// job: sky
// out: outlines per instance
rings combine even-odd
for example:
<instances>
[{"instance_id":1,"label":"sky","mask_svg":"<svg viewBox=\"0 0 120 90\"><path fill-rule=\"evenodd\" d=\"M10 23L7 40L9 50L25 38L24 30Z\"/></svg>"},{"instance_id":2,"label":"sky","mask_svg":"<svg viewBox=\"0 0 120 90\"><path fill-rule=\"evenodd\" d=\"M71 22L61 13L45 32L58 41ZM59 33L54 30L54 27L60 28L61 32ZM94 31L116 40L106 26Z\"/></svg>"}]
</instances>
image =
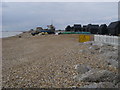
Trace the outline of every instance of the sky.
<instances>
[{"instance_id":1,"label":"sky","mask_svg":"<svg viewBox=\"0 0 120 90\"><path fill-rule=\"evenodd\" d=\"M108 25L111 23L109 22L117 21L118 19L118 2L6 2L2 3L2 30L9 31L22 31L26 30L35 29L36 27L40 27L47 28L46 26L52 23L56 28L57 29L65 29L66 26L69 25L73 26L71 25L77 24L86 25L90 23L93 24L104 24L104 23Z\"/></svg>"}]
</instances>

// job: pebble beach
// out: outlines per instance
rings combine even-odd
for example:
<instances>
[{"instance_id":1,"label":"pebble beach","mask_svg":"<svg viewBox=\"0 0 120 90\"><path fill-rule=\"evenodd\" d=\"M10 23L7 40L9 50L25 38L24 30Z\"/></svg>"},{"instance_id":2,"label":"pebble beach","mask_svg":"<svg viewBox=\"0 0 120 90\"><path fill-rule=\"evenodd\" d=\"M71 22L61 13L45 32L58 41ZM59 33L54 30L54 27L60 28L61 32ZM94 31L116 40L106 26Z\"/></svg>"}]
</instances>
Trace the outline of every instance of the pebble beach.
<instances>
[{"instance_id":1,"label":"pebble beach","mask_svg":"<svg viewBox=\"0 0 120 90\"><path fill-rule=\"evenodd\" d=\"M76 65L81 64L86 66L90 66L90 67L95 69L106 70L116 74L118 71L116 64L114 65L110 64L106 59L110 58L109 57L105 57L106 54L104 52L105 49L100 49L100 47L105 48L112 48L112 51L116 53L117 51L117 47L111 46L101 46L93 45L93 43L80 43L79 40L79 34L53 35L40 35L32 36L28 33L23 33L25 34L21 34L21 37L17 36L10 37L2 39L2 87L7 88L78 88L87 85L91 84L91 82L87 81L74 80L76 79L74 77L78 75L78 72L75 67ZM118 83L118 82L114 85L115 88ZM116 60L117 56L115 56Z\"/></svg>"}]
</instances>

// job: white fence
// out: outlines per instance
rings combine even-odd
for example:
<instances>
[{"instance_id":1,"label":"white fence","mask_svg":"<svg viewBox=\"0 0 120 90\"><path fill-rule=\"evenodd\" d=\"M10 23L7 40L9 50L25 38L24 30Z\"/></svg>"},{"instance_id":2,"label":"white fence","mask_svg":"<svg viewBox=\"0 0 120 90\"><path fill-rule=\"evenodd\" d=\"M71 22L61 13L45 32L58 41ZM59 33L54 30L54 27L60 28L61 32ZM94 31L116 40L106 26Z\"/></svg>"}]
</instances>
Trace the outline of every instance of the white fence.
<instances>
[{"instance_id":1,"label":"white fence","mask_svg":"<svg viewBox=\"0 0 120 90\"><path fill-rule=\"evenodd\" d=\"M120 37L116 36L112 36L102 35L94 35L94 41L102 43L110 44L115 45L120 45Z\"/></svg>"}]
</instances>

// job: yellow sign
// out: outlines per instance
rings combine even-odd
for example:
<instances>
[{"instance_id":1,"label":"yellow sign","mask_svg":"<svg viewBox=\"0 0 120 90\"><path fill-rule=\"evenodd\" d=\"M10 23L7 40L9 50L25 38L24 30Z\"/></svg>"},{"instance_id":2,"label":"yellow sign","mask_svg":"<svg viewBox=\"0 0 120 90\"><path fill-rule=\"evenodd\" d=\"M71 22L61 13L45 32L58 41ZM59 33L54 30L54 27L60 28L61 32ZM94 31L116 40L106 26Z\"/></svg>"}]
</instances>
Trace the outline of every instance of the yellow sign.
<instances>
[{"instance_id":1,"label":"yellow sign","mask_svg":"<svg viewBox=\"0 0 120 90\"><path fill-rule=\"evenodd\" d=\"M90 35L80 35L79 38L79 42L86 42L91 40Z\"/></svg>"}]
</instances>

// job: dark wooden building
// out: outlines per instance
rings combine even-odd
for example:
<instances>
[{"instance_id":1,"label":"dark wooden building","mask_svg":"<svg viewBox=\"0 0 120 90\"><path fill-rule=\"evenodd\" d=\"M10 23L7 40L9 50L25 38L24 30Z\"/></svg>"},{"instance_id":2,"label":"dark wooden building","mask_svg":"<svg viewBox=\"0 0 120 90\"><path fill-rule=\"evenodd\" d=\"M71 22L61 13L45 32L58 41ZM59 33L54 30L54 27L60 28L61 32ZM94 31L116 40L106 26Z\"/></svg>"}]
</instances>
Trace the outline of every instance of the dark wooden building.
<instances>
[{"instance_id":1,"label":"dark wooden building","mask_svg":"<svg viewBox=\"0 0 120 90\"><path fill-rule=\"evenodd\" d=\"M88 32L87 27L87 25L83 25L82 30L84 32Z\"/></svg>"},{"instance_id":2,"label":"dark wooden building","mask_svg":"<svg viewBox=\"0 0 120 90\"><path fill-rule=\"evenodd\" d=\"M74 24L73 28L74 32L80 32L81 30L81 24Z\"/></svg>"},{"instance_id":3,"label":"dark wooden building","mask_svg":"<svg viewBox=\"0 0 120 90\"><path fill-rule=\"evenodd\" d=\"M99 25L96 25L88 24L87 28L87 32L90 32L92 34L97 34L99 29Z\"/></svg>"},{"instance_id":4,"label":"dark wooden building","mask_svg":"<svg viewBox=\"0 0 120 90\"><path fill-rule=\"evenodd\" d=\"M108 35L108 31L107 26L106 24L101 24L99 28L98 34L104 35Z\"/></svg>"},{"instance_id":5,"label":"dark wooden building","mask_svg":"<svg viewBox=\"0 0 120 90\"><path fill-rule=\"evenodd\" d=\"M72 31L72 28L69 24L65 29L65 31Z\"/></svg>"},{"instance_id":6,"label":"dark wooden building","mask_svg":"<svg viewBox=\"0 0 120 90\"><path fill-rule=\"evenodd\" d=\"M111 22L108 27L108 31L109 35L119 35L120 33L120 21L115 21L117 22Z\"/></svg>"}]
</instances>

